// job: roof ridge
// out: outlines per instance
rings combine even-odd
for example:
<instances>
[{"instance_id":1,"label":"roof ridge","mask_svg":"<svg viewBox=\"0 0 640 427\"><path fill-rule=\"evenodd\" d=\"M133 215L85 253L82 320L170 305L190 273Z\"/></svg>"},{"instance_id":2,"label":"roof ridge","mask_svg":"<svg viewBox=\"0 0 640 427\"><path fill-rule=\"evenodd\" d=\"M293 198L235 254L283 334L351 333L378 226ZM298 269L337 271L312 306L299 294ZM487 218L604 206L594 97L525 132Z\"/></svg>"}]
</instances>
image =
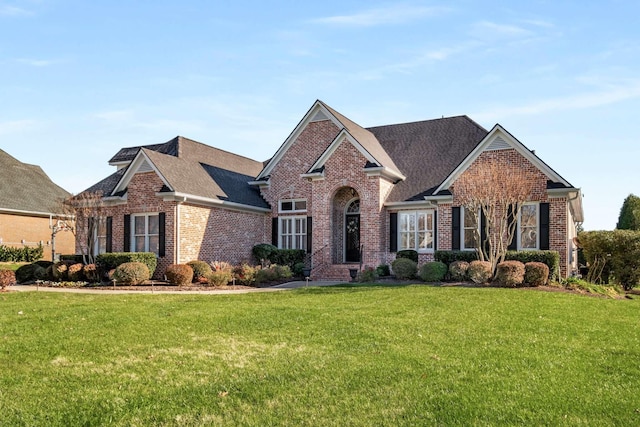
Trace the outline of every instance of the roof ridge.
<instances>
[{"instance_id":1,"label":"roof ridge","mask_svg":"<svg viewBox=\"0 0 640 427\"><path fill-rule=\"evenodd\" d=\"M488 132L483 126L479 124L475 121L470 118L465 114L458 115L438 118L428 119L397 123L391 123L383 125L378 125L365 128L365 129L370 131L372 129L386 127L394 126L407 125L422 123L438 121L462 118L467 120L476 126Z\"/></svg>"}]
</instances>

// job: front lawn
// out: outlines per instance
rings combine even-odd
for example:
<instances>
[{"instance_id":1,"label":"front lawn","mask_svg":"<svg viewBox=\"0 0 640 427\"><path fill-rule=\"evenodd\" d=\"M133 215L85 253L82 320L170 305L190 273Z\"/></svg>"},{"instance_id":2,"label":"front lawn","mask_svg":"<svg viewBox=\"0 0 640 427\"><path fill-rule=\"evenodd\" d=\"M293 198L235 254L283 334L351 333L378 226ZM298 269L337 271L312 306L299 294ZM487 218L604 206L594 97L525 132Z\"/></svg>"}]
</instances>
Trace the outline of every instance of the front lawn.
<instances>
[{"instance_id":1,"label":"front lawn","mask_svg":"<svg viewBox=\"0 0 640 427\"><path fill-rule=\"evenodd\" d=\"M570 294L511 289L411 286L357 286L311 288L285 292L233 295L97 295L37 292L0 294L0 425L139 425L337 425L366 425L640 425L640 361L639 301L603 299Z\"/></svg>"}]
</instances>

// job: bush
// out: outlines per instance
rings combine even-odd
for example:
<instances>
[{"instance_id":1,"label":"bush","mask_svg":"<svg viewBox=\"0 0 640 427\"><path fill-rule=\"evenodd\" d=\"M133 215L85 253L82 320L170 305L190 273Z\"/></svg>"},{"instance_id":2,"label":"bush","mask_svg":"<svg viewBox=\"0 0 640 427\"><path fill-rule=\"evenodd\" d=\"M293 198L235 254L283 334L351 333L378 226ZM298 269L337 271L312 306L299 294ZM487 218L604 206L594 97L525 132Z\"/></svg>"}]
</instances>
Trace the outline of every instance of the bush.
<instances>
[{"instance_id":1,"label":"bush","mask_svg":"<svg viewBox=\"0 0 640 427\"><path fill-rule=\"evenodd\" d=\"M475 260L469 263L469 267L467 271L468 276L471 281L475 283L480 284L488 283L492 276L492 267L490 262L484 261Z\"/></svg>"},{"instance_id":2,"label":"bush","mask_svg":"<svg viewBox=\"0 0 640 427\"><path fill-rule=\"evenodd\" d=\"M547 284L549 275L549 269L547 265L543 263L537 262L529 262L525 264L525 270L524 281L525 285L537 287L538 286L543 286Z\"/></svg>"},{"instance_id":3,"label":"bush","mask_svg":"<svg viewBox=\"0 0 640 427\"><path fill-rule=\"evenodd\" d=\"M391 266L394 273L397 279L401 280L405 280L412 279L416 276L417 270L417 263L410 259L406 258L398 258L393 261Z\"/></svg>"},{"instance_id":4,"label":"bush","mask_svg":"<svg viewBox=\"0 0 640 427\"><path fill-rule=\"evenodd\" d=\"M96 283L100 281L100 276L97 268L95 264L88 264L83 266L83 272L86 278L89 282Z\"/></svg>"},{"instance_id":5,"label":"bush","mask_svg":"<svg viewBox=\"0 0 640 427\"><path fill-rule=\"evenodd\" d=\"M136 262L140 262L146 265L151 277L155 271L157 264L157 259L155 254L150 252L120 252L118 253L107 253L101 254L96 257L96 264L101 274L105 274L109 271L116 268L123 263Z\"/></svg>"},{"instance_id":6,"label":"bush","mask_svg":"<svg viewBox=\"0 0 640 427\"><path fill-rule=\"evenodd\" d=\"M16 279L15 272L12 270L0 270L0 289L4 289L8 286L12 286L16 284Z\"/></svg>"},{"instance_id":7,"label":"bush","mask_svg":"<svg viewBox=\"0 0 640 427\"><path fill-rule=\"evenodd\" d=\"M378 278L378 275L377 270L372 267L366 267L361 271L359 272L356 279L358 282L365 283L375 282Z\"/></svg>"},{"instance_id":8,"label":"bush","mask_svg":"<svg viewBox=\"0 0 640 427\"><path fill-rule=\"evenodd\" d=\"M385 277L390 275L390 269L389 265L385 264L380 264L376 269L376 274L380 277Z\"/></svg>"},{"instance_id":9,"label":"bush","mask_svg":"<svg viewBox=\"0 0 640 427\"><path fill-rule=\"evenodd\" d=\"M460 260L459 261L455 261L450 264L448 270L451 280L456 281L463 281L467 280L468 276L469 262Z\"/></svg>"},{"instance_id":10,"label":"bush","mask_svg":"<svg viewBox=\"0 0 640 427\"><path fill-rule=\"evenodd\" d=\"M528 262L541 262L547 265L549 269L549 279L553 281L558 281L560 277L560 259L558 251L544 250L538 251L508 251L505 256L505 261L519 261L525 264Z\"/></svg>"},{"instance_id":11,"label":"bush","mask_svg":"<svg viewBox=\"0 0 640 427\"><path fill-rule=\"evenodd\" d=\"M255 277L255 282L258 283L272 282L278 279L278 273L276 269L271 266L265 267L257 269Z\"/></svg>"},{"instance_id":12,"label":"bush","mask_svg":"<svg viewBox=\"0 0 640 427\"><path fill-rule=\"evenodd\" d=\"M297 277L302 276L303 276L303 272L305 268L307 268L305 263L303 262L298 262L294 264L294 265L291 269L293 275Z\"/></svg>"},{"instance_id":13,"label":"bush","mask_svg":"<svg viewBox=\"0 0 640 427\"><path fill-rule=\"evenodd\" d=\"M256 245L252 248L252 253L254 257L257 262L264 266L268 263L272 262L271 259L274 253L278 251L278 248L273 245L264 243Z\"/></svg>"},{"instance_id":14,"label":"bush","mask_svg":"<svg viewBox=\"0 0 640 427\"><path fill-rule=\"evenodd\" d=\"M202 261L195 260L187 263L187 265L191 267L193 271L193 282L201 282L207 278L212 272L212 268L206 262Z\"/></svg>"},{"instance_id":15,"label":"bush","mask_svg":"<svg viewBox=\"0 0 640 427\"><path fill-rule=\"evenodd\" d=\"M306 254L306 250L288 249L278 249L274 251L269 259L270 263L275 264L282 265L286 265L292 268L297 264L305 262Z\"/></svg>"},{"instance_id":16,"label":"bush","mask_svg":"<svg viewBox=\"0 0 640 427\"><path fill-rule=\"evenodd\" d=\"M36 266L33 272L34 279L37 280L46 280L50 279L48 272L49 267L45 268L41 266L42 265L35 263Z\"/></svg>"},{"instance_id":17,"label":"bush","mask_svg":"<svg viewBox=\"0 0 640 427\"><path fill-rule=\"evenodd\" d=\"M36 264L26 264L19 267L15 272L15 276L18 283L23 283L35 280L35 270L40 267Z\"/></svg>"},{"instance_id":18,"label":"bush","mask_svg":"<svg viewBox=\"0 0 640 427\"><path fill-rule=\"evenodd\" d=\"M400 259L402 258L409 259L413 261L417 264L418 262L418 252L414 250L400 250L402 251L398 251L396 255L396 259Z\"/></svg>"},{"instance_id":19,"label":"bush","mask_svg":"<svg viewBox=\"0 0 640 427\"><path fill-rule=\"evenodd\" d=\"M117 266L113 274L113 279L118 283L130 285L138 285L151 278L149 269L145 263L139 262L126 262Z\"/></svg>"},{"instance_id":20,"label":"bush","mask_svg":"<svg viewBox=\"0 0 640 427\"><path fill-rule=\"evenodd\" d=\"M588 279L593 282L604 283L614 282L622 286L626 290L631 290L640 283L640 231L626 230L616 230L612 231L600 231L584 232L579 234L579 240L589 267Z\"/></svg>"},{"instance_id":21,"label":"bush","mask_svg":"<svg viewBox=\"0 0 640 427\"><path fill-rule=\"evenodd\" d=\"M45 280L53 280L53 264L46 268L45 275Z\"/></svg>"},{"instance_id":22,"label":"bush","mask_svg":"<svg viewBox=\"0 0 640 427\"><path fill-rule=\"evenodd\" d=\"M207 278L209 283L215 286L224 286L233 280L233 274L231 265L225 262L215 261L211 263L212 272Z\"/></svg>"},{"instance_id":23,"label":"bush","mask_svg":"<svg viewBox=\"0 0 640 427\"><path fill-rule=\"evenodd\" d=\"M454 251L448 250L450 251L435 251L434 260L442 262L448 265L456 261L465 261L469 263L478 259L476 251L462 251L458 250Z\"/></svg>"},{"instance_id":24,"label":"bush","mask_svg":"<svg viewBox=\"0 0 640 427\"><path fill-rule=\"evenodd\" d=\"M38 245L37 247L29 247L25 246L17 248L8 246L0 245L0 262L33 262L43 257L44 253L44 249L42 245Z\"/></svg>"},{"instance_id":25,"label":"bush","mask_svg":"<svg viewBox=\"0 0 640 427\"><path fill-rule=\"evenodd\" d=\"M233 268L233 277L235 278L236 284L243 285L252 285L255 281L256 273L257 269L256 268L245 263L241 264Z\"/></svg>"},{"instance_id":26,"label":"bush","mask_svg":"<svg viewBox=\"0 0 640 427\"><path fill-rule=\"evenodd\" d=\"M68 266L67 272L68 278L70 281L83 281L85 277L84 278L83 269L83 264L79 263L78 263Z\"/></svg>"},{"instance_id":27,"label":"bush","mask_svg":"<svg viewBox=\"0 0 640 427\"><path fill-rule=\"evenodd\" d=\"M292 277L293 277L293 273L290 267L285 265L277 265L273 267L271 267L276 269L278 279L288 279Z\"/></svg>"},{"instance_id":28,"label":"bush","mask_svg":"<svg viewBox=\"0 0 640 427\"><path fill-rule=\"evenodd\" d=\"M447 265L441 262L437 261L430 262L426 262L421 266L419 275L422 280L426 282L441 282L445 277L447 273Z\"/></svg>"},{"instance_id":29,"label":"bush","mask_svg":"<svg viewBox=\"0 0 640 427\"><path fill-rule=\"evenodd\" d=\"M524 280L525 268L523 263L519 261L503 261L497 265L495 280L500 286L511 287L515 287L523 284Z\"/></svg>"},{"instance_id":30,"label":"bush","mask_svg":"<svg viewBox=\"0 0 640 427\"><path fill-rule=\"evenodd\" d=\"M61 261L53 264L53 279L57 281L63 281L67 280L68 276L67 271L68 271L68 267L66 263Z\"/></svg>"},{"instance_id":31,"label":"bush","mask_svg":"<svg viewBox=\"0 0 640 427\"><path fill-rule=\"evenodd\" d=\"M167 280L170 284L181 286L186 285L192 283L194 275L194 271L190 265L184 264L171 264L166 268L165 273Z\"/></svg>"}]
</instances>

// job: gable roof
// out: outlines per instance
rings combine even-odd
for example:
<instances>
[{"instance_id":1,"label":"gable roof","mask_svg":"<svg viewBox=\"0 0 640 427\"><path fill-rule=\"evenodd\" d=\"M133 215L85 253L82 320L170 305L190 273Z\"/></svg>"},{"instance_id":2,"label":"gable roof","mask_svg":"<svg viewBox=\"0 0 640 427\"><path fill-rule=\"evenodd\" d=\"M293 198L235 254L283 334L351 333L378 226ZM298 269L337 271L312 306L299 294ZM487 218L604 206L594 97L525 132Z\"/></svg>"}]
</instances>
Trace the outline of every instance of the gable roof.
<instances>
[{"instance_id":1,"label":"gable roof","mask_svg":"<svg viewBox=\"0 0 640 427\"><path fill-rule=\"evenodd\" d=\"M46 215L53 213L62 214L60 207L60 202L70 196L70 193L54 183L40 167L21 162L4 151L0 149L0 210Z\"/></svg>"}]
</instances>

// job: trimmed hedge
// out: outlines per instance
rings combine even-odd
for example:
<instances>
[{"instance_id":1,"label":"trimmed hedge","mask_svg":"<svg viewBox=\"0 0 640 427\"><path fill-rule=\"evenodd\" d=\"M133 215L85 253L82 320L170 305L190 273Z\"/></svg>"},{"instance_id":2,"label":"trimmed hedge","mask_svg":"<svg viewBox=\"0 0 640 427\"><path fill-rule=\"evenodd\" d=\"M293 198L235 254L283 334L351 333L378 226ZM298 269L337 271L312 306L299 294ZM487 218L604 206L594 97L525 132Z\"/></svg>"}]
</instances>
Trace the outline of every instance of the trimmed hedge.
<instances>
[{"instance_id":1,"label":"trimmed hedge","mask_svg":"<svg viewBox=\"0 0 640 427\"><path fill-rule=\"evenodd\" d=\"M209 264L203 261L195 260L187 263L187 265L191 267L193 271L193 282L202 282L207 280L207 278L213 271Z\"/></svg>"},{"instance_id":2,"label":"trimmed hedge","mask_svg":"<svg viewBox=\"0 0 640 427\"><path fill-rule=\"evenodd\" d=\"M465 281L468 277L469 262L460 260L451 263L448 268L450 279L454 281Z\"/></svg>"},{"instance_id":3,"label":"trimmed hedge","mask_svg":"<svg viewBox=\"0 0 640 427\"><path fill-rule=\"evenodd\" d=\"M167 280L170 284L181 286L191 284L194 276L194 271L192 267L186 264L171 264L166 268L165 273Z\"/></svg>"},{"instance_id":4,"label":"trimmed hedge","mask_svg":"<svg viewBox=\"0 0 640 427\"><path fill-rule=\"evenodd\" d=\"M107 253L101 254L96 257L96 265L103 274L117 267L122 264L132 262L140 262L146 265L148 269L150 277L153 276L157 265L157 259L155 254L150 252L116 252L112 253Z\"/></svg>"},{"instance_id":5,"label":"trimmed hedge","mask_svg":"<svg viewBox=\"0 0 640 427\"><path fill-rule=\"evenodd\" d=\"M252 249L252 253L258 263L263 264L263 260L265 260L272 264L287 266L295 273L297 272L296 264L305 263L306 257L306 251L301 249L281 249L269 244L257 244Z\"/></svg>"},{"instance_id":6,"label":"trimmed hedge","mask_svg":"<svg viewBox=\"0 0 640 427\"><path fill-rule=\"evenodd\" d=\"M423 281L428 282L441 282L445 278L448 269L446 264L438 261L434 261L432 262L425 262L420 269L420 277Z\"/></svg>"},{"instance_id":7,"label":"trimmed hedge","mask_svg":"<svg viewBox=\"0 0 640 427\"><path fill-rule=\"evenodd\" d=\"M399 250L396 255L396 259L399 259L404 258L409 259L415 262L416 263L418 263L418 252L414 250Z\"/></svg>"},{"instance_id":8,"label":"trimmed hedge","mask_svg":"<svg viewBox=\"0 0 640 427\"><path fill-rule=\"evenodd\" d=\"M412 279L416 277L417 271L417 263L410 259L406 258L398 258L392 262L391 266L394 273L397 279L401 280Z\"/></svg>"},{"instance_id":9,"label":"trimmed hedge","mask_svg":"<svg viewBox=\"0 0 640 427\"><path fill-rule=\"evenodd\" d=\"M145 281L150 279L151 275L147 265L141 262L125 262L116 267L113 274L113 279L118 283L130 285L137 285L142 283Z\"/></svg>"},{"instance_id":10,"label":"trimmed hedge","mask_svg":"<svg viewBox=\"0 0 640 427\"><path fill-rule=\"evenodd\" d=\"M252 253L257 263L262 264L266 261L272 262L271 259L275 251L279 251L277 247L270 244L264 243L255 245L252 249Z\"/></svg>"},{"instance_id":11,"label":"trimmed hedge","mask_svg":"<svg viewBox=\"0 0 640 427\"><path fill-rule=\"evenodd\" d=\"M525 267L523 263L519 261L512 260L508 261L503 261L497 265L495 279L500 286L511 287L516 287L521 285L524 283Z\"/></svg>"},{"instance_id":12,"label":"trimmed hedge","mask_svg":"<svg viewBox=\"0 0 640 427\"><path fill-rule=\"evenodd\" d=\"M475 251L458 251L448 250L436 250L434 256L434 260L442 262L448 265L456 261L464 261L470 263L473 261L478 259Z\"/></svg>"},{"instance_id":13,"label":"trimmed hedge","mask_svg":"<svg viewBox=\"0 0 640 427\"><path fill-rule=\"evenodd\" d=\"M492 267L490 262L484 261L475 260L470 263L467 272L469 279L475 283L480 284L488 283L492 276Z\"/></svg>"},{"instance_id":14,"label":"trimmed hedge","mask_svg":"<svg viewBox=\"0 0 640 427\"><path fill-rule=\"evenodd\" d=\"M42 245L38 245L37 247L29 247L25 246L19 248L2 245L0 245L0 262L33 262L42 258L44 254L44 249Z\"/></svg>"},{"instance_id":15,"label":"trimmed hedge","mask_svg":"<svg viewBox=\"0 0 640 427\"><path fill-rule=\"evenodd\" d=\"M547 265L543 263L537 262L529 262L525 264L525 270L524 281L525 285L534 287L546 285L548 281L549 269Z\"/></svg>"}]
</instances>

